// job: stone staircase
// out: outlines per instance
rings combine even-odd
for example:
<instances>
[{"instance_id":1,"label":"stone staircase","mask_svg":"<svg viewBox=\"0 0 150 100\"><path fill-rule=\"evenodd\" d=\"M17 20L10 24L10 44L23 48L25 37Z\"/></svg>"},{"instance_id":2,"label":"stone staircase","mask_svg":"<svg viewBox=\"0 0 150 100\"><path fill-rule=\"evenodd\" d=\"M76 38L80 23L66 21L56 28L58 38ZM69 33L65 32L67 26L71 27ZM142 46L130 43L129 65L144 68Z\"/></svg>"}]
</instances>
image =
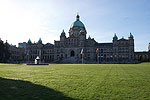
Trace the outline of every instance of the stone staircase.
<instances>
[{"instance_id":1,"label":"stone staircase","mask_svg":"<svg viewBox=\"0 0 150 100\"><path fill-rule=\"evenodd\" d=\"M62 63L71 63L69 64L74 63L72 64L76 63L79 63L79 58L74 57L71 57L64 59L59 62Z\"/></svg>"}]
</instances>

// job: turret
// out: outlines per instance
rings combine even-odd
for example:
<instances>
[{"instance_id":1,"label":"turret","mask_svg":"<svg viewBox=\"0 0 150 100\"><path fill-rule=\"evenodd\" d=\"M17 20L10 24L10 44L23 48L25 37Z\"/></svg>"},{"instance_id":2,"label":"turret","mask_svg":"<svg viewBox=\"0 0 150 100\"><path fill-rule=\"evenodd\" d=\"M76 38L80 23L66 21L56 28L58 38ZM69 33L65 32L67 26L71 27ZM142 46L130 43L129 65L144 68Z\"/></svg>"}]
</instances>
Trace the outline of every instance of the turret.
<instances>
[{"instance_id":1,"label":"turret","mask_svg":"<svg viewBox=\"0 0 150 100\"><path fill-rule=\"evenodd\" d=\"M38 44L42 44L42 42L41 38L39 38L38 43Z\"/></svg>"},{"instance_id":2,"label":"turret","mask_svg":"<svg viewBox=\"0 0 150 100\"><path fill-rule=\"evenodd\" d=\"M118 37L117 36L115 32L113 39L113 45L116 46L117 44Z\"/></svg>"},{"instance_id":3,"label":"turret","mask_svg":"<svg viewBox=\"0 0 150 100\"><path fill-rule=\"evenodd\" d=\"M129 44L133 46L134 44L134 38L131 32L128 38L129 42Z\"/></svg>"},{"instance_id":4,"label":"turret","mask_svg":"<svg viewBox=\"0 0 150 100\"><path fill-rule=\"evenodd\" d=\"M134 39L134 37L131 32L128 38L129 40Z\"/></svg>"},{"instance_id":5,"label":"turret","mask_svg":"<svg viewBox=\"0 0 150 100\"><path fill-rule=\"evenodd\" d=\"M60 41L64 41L66 38L66 34L64 30L63 30L60 36Z\"/></svg>"},{"instance_id":6,"label":"turret","mask_svg":"<svg viewBox=\"0 0 150 100\"><path fill-rule=\"evenodd\" d=\"M90 34L88 38L90 40L91 39Z\"/></svg>"},{"instance_id":7,"label":"turret","mask_svg":"<svg viewBox=\"0 0 150 100\"><path fill-rule=\"evenodd\" d=\"M115 32L113 39L114 40L118 40L118 38Z\"/></svg>"},{"instance_id":8,"label":"turret","mask_svg":"<svg viewBox=\"0 0 150 100\"><path fill-rule=\"evenodd\" d=\"M64 28L60 36L66 36L65 31L64 33Z\"/></svg>"},{"instance_id":9,"label":"turret","mask_svg":"<svg viewBox=\"0 0 150 100\"><path fill-rule=\"evenodd\" d=\"M128 38L129 44L129 48L130 56L129 54L130 58L129 56L130 60L134 60L134 38L131 32Z\"/></svg>"},{"instance_id":10,"label":"turret","mask_svg":"<svg viewBox=\"0 0 150 100\"><path fill-rule=\"evenodd\" d=\"M30 44L32 44L31 39L30 41L30 37L27 43Z\"/></svg>"}]
</instances>

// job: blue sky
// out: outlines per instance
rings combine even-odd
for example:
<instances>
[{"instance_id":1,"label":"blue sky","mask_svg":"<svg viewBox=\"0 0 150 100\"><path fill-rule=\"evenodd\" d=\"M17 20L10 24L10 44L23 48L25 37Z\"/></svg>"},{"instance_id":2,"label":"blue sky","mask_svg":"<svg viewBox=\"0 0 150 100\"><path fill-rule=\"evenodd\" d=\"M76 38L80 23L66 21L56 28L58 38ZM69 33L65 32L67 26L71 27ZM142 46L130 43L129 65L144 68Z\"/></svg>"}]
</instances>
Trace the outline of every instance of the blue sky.
<instances>
[{"instance_id":1,"label":"blue sky","mask_svg":"<svg viewBox=\"0 0 150 100\"><path fill-rule=\"evenodd\" d=\"M0 0L0 37L3 40L8 40L9 43L16 45L20 42L26 42L30 38L32 42L37 42L40 37L41 37L44 43L51 42L49 43L54 43L54 40L59 40L60 34L64 28L67 35L70 27L73 22L78 11L82 22L86 27L88 33L87 36L89 35L97 41L100 42L112 42L112 38L115 32L119 38L128 38L130 31L134 35L135 43L135 50L138 51L142 51L142 50L146 51L148 47L148 43L150 42L150 4L150 0Z\"/></svg>"}]
</instances>

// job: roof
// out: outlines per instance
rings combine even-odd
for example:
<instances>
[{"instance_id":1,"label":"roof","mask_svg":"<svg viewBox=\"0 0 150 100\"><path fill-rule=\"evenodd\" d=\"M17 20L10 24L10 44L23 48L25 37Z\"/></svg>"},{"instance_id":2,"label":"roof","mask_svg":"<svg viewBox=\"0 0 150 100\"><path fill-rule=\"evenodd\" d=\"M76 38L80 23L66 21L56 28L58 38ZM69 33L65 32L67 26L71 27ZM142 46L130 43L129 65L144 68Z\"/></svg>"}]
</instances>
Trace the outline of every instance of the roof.
<instances>
[{"instance_id":1,"label":"roof","mask_svg":"<svg viewBox=\"0 0 150 100\"><path fill-rule=\"evenodd\" d=\"M25 48L21 45L19 45L18 48Z\"/></svg>"},{"instance_id":2,"label":"roof","mask_svg":"<svg viewBox=\"0 0 150 100\"><path fill-rule=\"evenodd\" d=\"M61 34L64 35L65 35L64 28Z\"/></svg>"},{"instance_id":3,"label":"roof","mask_svg":"<svg viewBox=\"0 0 150 100\"><path fill-rule=\"evenodd\" d=\"M41 37L38 42L38 43L42 43Z\"/></svg>"},{"instance_id":4,"label":"roof","mask_svg":"<svg viewBox=\"0 0 150 100\"><path fill-rule=\"evenodd\" d=\"M80 16L78 14L76 17L76 21L72 23L71 28L74 27L86 27L84 25L80 20Z\"/></svg>"},{"instance_id":5,"label":"roof","mask_svg":"<svg viewBox=\"0 0 150 100\"><path fill-rule=\"evenodd\" d=\"M31 40L29 38L28 43L31 43Z\"/></svg>"},{"instance_id":6,"label":"roof","mask_svg":"<svg viewBox=\"0 0 150 100\"><path fill-rule=\"evenodd\" d=\"M48 43L44 45L44 47L48 47L55 46L53 44L49 43Z\"/></svg>"},{"instance_id":7,"label":"roof","mask_svg":"<svg viewBox=\"0 0 150 100\"><path fill-rule=\"evenodd\" d=\"M115 32L113 39L118 39L117 35L116 34Z\"/></svg>"},{"instance_id":8,"label":"roof","mask_svg":"<svg viewBox=\"0 0 150 100\"><path fill-rule=\"evenodd\" d=\"M130 36L128 37L133 38L134 38L132 34L130 32Z\"/></svg>"},{"instance_id":9,"label":"roof","mask_svg":"<svg viewBox=\"0 0 150 100\"><path fill-rule=\"evenodd\" d=\"M120 39L119 40L123 41L127 41L129 40L125 39L123 37Z\"/></svg>"},{"instance_id":10,"label":"roof","mask_svg":"<svg viewBox=\"0 0 150 100\"><path fill-rule=\"evenodd\" d=\"M88 38L89 39L91 39L90 34Z\"/></svg>"},{"instance_id":11,"label":"roof","mask_svg":"<svg viewBox=\"0 0 150 100\"><path fill-rule=\"evenodd\" d=\"M71 27L85 27L83 23L80 21L76 21L72 23Z\"/></svg>"}]
</instances>

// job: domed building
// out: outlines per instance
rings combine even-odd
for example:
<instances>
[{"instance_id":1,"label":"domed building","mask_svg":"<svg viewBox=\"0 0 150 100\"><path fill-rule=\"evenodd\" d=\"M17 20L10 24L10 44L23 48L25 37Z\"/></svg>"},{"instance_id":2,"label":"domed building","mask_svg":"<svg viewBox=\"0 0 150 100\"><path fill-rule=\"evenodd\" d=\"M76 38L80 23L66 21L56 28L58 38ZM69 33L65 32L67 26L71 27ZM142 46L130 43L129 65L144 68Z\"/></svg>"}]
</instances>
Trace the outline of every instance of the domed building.
<instances>
[{"instance_id":1,"label":"domed building","mask_svg":"<svg viewBox=\"0 0 150 100\"><path fill-rule=\"evenodd\" d=\"M115 33L113 39L112 37L112 42L106 43L99 43L95 41L95 39L88 36L88 39L87 36L87 31L85 26L81 20L79 15L77 15L75 21L72 23L70 28L68 32L65 32L65 30L62 30L61 34L60 32L60 40L54 41L54 44L46 43L48 44L44 44L43 45L41 37L36 43L32 43L30 39L29 40L26 44L21 44L23 45L19 47L24 47L25 49L25 56L26 62L34 62L35 59L38 55L40 58L41 62L49 63L53 62L54 63L132 63L135 61L134 44L134 37L130 32L128 39L123 38L119 39L118 38L117 34ZM69 35L67 38L66 34L70 34Z\"/></svg>"},{"instance_id":2,"label":"domed building","mask_svg":"<svg viewBox=\"0 0 150 100\"><path fill-rule=\"evenodd\" d=\"M133 62L134 58L134 39L132 34L130 32L130 35L128 39L123 39L125 38L118 39L117 35L115 34L113 38L113 41L109 43L99 43L94 40L94 38L92 38L89 36L88 38L86 37L87 33L85 26L80 19L80 17L79 15L76 16L76 20L72 23L68 33L69 33L69 37L66 37L66 32L65 34L64 29L60 35L60 41L54 41L54 60L55 62L64 63L105 63L118 63Z\"/></svg>"},{"instance_id":3,"label":"domed building","mask_svg":"<svg viewBox=\"0 0 150 100\"><path fill-rule=\"evenodd\" d=\"M88 53L88 56L89 58L93 58L92 59L87 59L92 61L95 56L95 54L93 51L96 49L90 47L94 47L95 43L96 43L94 39L86 39L86 34L87 34L85 26L82 22L81 20L80 22L80 16L78 15L77 14L76 19L72 24L70 28L68 34L69 32L69 37L66 37L66 33L65 33L63 29L63 31L60 35L60 41L55 41L54 44L54 61L56 61L62 63L80 63L82 59L81 58L81 50L83 49L84 51L83 50L84 55L84 59L86 57L87 53L84 52L93 52L94 53Z\"/></svg>"},{"instance_id":4,"label":"domed building","mask_svg":"<svg viewBox=\"0 0 150 100\"><path fill-rule=\"evenodd\" d=\"M84 32L84 34L86 34L86 30L84 25L80 20L80 16L78 14L76 17L76 21L72 23L72 24L69 31L69 36L79 37L80 33L80 31Z\"/></svg>"}]
</instances>

